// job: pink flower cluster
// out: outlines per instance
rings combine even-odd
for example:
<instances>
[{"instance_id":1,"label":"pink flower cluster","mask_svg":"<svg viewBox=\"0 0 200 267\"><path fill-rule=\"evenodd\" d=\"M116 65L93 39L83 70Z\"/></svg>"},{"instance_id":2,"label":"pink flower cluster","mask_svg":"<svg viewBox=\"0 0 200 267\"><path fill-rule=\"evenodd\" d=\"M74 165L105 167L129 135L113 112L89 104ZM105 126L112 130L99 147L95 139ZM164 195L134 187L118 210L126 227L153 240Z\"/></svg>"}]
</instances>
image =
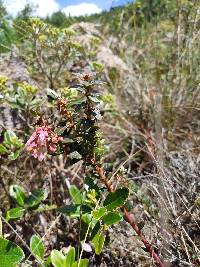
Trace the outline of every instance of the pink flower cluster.
<instances>
[{"instance_id":1,"label":"pink flower cluster","mask_svg":"<svg viewBox=\"0 0 200 267\"><path fill-rule=\"evenodd\" d=\"M52 128L46 125L43 125L43 126L36 128L36 129L29 139L26 144L26 150L32 154L36 159L37 157L39 161L42 161L47 153L54 153L56 152L58 143L63 141L63 137L58 136L58 135L53 132Z\"/></svg>"}]
</instances>

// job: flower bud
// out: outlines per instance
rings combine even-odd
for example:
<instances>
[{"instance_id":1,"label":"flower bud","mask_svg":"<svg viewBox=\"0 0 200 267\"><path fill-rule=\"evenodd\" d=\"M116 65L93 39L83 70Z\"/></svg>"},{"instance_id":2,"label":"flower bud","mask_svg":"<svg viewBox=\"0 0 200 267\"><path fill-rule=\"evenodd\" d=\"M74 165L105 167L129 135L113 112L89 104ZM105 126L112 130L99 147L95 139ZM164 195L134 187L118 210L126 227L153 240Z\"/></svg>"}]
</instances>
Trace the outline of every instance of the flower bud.
<instances>
[{"instance_id":1,"label":"flower bud","mask_svg":"<svg viewBox=\"0 0 200 267\"><path fill-rule=\"evenodd\" d=\"M60 136L59 138L58 136L58 141L61 142L65 139L64 138Z\"/></svg>"},{"instance_id":2,"label":"flower bud","mask_svg":"<svg viewBox=\"0 0 200 267\"><path fill-rule=\"evenodd\" d=\"M49 151L53 153L55 153L57 148L58 147L54 144L51 144L49 147Z\"/></svg>"},{"instance_id":3,"label":"flower bud","mask_svg":"<svg viewBox=\"0 0 200 267\"><path fill-rule=\"evenodd\" d=\"M60 139L56 136L52 137L51 141L55 144L57 144L59 140Z\"/></svg>"}]
</instances>

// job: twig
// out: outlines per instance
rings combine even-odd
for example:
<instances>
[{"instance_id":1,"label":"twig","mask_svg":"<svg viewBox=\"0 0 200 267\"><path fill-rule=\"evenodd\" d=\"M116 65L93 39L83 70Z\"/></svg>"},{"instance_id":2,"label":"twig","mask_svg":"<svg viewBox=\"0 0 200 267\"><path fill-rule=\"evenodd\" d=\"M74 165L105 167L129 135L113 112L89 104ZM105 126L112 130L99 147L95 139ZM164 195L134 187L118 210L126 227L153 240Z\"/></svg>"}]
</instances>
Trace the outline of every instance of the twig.
<instances>
[{"instance_id":1,"label":"twig","mask_svg":"<svg viewBox=\"0 0 200 267\"><path fill-rule=\"evenodd\" d=\"M151 256L155 260L155 264L159 267L164 267L164 265L161 260L159 256L157 255L152 246L146 239L143 235L136 223L132 215L124 208L123 207L124 218L130 225L136 233L143 243L147 250ZM99 176L101 180L105 185L110 193L114 191L112 185L108 179L105 175L102 167L98 165L94 159L92 161L93 166L94 164L95 169Z\"/></svg>"}]
</instances>

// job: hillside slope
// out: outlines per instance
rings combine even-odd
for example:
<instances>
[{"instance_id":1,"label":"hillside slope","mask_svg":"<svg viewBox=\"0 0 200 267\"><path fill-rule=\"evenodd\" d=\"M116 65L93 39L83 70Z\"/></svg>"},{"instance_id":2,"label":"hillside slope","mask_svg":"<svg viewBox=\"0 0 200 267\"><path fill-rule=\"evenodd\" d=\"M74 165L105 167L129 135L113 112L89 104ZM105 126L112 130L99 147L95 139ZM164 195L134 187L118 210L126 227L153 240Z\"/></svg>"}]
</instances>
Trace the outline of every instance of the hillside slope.
<instances>
[{"instance_id":1,"label":"hillside slope","mask_svg":"<svg viewBox=\"0 0 200 267\"><path fill-rule=\"evenodd\" d=\"M1 210L3 215L17 205L10 196L10 185L16 184L24 188L29 195L37 189L44 190L44 202L39 206L27 208L24 216L12 219L11 224L4 222L4 233L6 237L22 246L28 259L24 265L37 266L37 258L32 257L27 247L32 235L36 233L44 238L46 260L53 249L65 251L69 245L78 248L81 244L84 248L83 256L89 260L91 266L125 266L148 267L157 265L145 245L125 220L116 225L109 227L102 222L97 226L102 228L102 237L106 244L99 256L94 254L94 245L89 238L84 240L84 245L79 241L83 236L88 218L83 221L84 209L77 210L77 205L83 202L72 197L73 193L69 189L71 185L75 186L78 196L86 196L91 209L93 202L97 205L99 191L95 191L98 185L104 201L107 196L106 187L99 178L98 173L90 165L88 172L92 179L92 184L85 186L85 171L86 167L83 163L87 156L80 158L80 154L67 155L74 147L82 153L90 140L90 130L101 128L90 148L93 154L101 155L101 163L109 180L107 186L114 190L124 187L128 188L129 198L125 206L142 232L166 266L182 267L199 265L200 236L199 232L200 218L200 197L199 193L200 175L200 68L199 60L200 50L200 34L200 1L139 0L134 3L86 17L67 17L59 11L44 20L30 19L28 13L17 17L10 25L4 16L5 27L1 27L0 84L0 116L1 122L0 135L0 149L4 141L5 131L12 129L24 143L41 123L52 123L53 127L60 126L59 131L65 134L64 147L66 154L53 155L48 154L42 163L23 150L18 158L11 160L9 154L14 145L0 155L0 168ZM93 77L95 86L94 96L87 97L85 88L91 88L88 84ZM74 198L76 202L71 211L67 206ZM62 121L56 124L60 109ZM59 207L67 207L61 216ZM86 186L93 186L91 191L84 191ZM38 24L42 32L34 31ZM8 76L7 89L5 79L1 75ZM53 105L55 99L59 100L55 109ZM93 102L89 105L84 102L89 99ZM94 151L99 140L98 152ZM82 133L86 141L82 143ZM73 118L78 126L74 127ZM88 117L88 110L93 111ZM28 86L33 84L37 89ZM98 122L94 127L94 119ZM102 248L99 240L98 248ZM23 93L24 87L28 93ZM97 105L92 110L91 105ZM47 90L51 95L46 96Z\"/></svg>"}]
</instances>

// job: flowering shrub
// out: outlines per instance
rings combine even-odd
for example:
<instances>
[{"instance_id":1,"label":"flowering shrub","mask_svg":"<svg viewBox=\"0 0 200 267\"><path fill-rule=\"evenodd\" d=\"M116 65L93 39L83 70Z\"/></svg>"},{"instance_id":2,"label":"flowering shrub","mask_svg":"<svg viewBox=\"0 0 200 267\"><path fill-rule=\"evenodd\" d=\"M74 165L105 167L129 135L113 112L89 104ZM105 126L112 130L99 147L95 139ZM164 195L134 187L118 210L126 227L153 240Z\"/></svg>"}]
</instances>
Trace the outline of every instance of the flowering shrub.
<instances>
[{"instance_id":1,"label":"flowering shrub","mask_svg":"<svg viewBox=\"0 0 200 267\"><path fill-rule=\"evenodd\" d=\"M96 254L99 255L104 247L109 228L113 225L123 220L123 213L125 218L136 232L154 259L158 266L163 266L159 258L149 243L143 236L133 219L125 207L127 201L129 196L129 189L125 187L114 188L103 170L103 155L105 151L97 123L101 118L102 101L99 93L103 84L96 75L88 73L76 76L77 83L73 85L77 93L69 94L67 98L64 98L54 91L49 89L47 92L47 99L51 104L51 110L55 115L52 120L52 115L42 115L37 111L40 116L36 123L35 129L25 145L25 150L40 161L49 155L57 155L62 154L66 155L70 164L82 160L84 168L83 170L84 180L82 189L80 190L74 185L69 185L69 192L73 203L61 207L53 206L41 208L42 203L45 199L45 193L40 189L36 190L29 196L25 193L24 189L14 184L10 189L10 196L15 199L17 205L15 208L8 210L6 216L7 220L19 219L23 216L27 210L34 210L38 211L55 209L60 213L80 220L80 234L77 255L74 248L69 248L67 254L54 250L51 253L51 257L46 259L44 255L45 248L43 243L39 236L32 236L30 246L32 253L38 262L43 266L49 266L50 262L56 267L67 266L70 261L72 263L68 266L88 266L89 260L82 258L84 250L92 250L92 246ZM88 244L89 240L91 245Z\"/></svg>"},{"instance_id":2,"label":"flowering shrub","mask_svg":"<svg viewBox=\"0 0 200 267\"><path fill-rule=\"evenodd\" d=\"M105 172L103 158L105 149L98 122L102 119L104 105L102 100L107 98L100 95L104 84L99 78L97 73L85 72L78 74L72 73L73 80L68 87L56 90L63 66L79 45L70 39L74 34L69 29L57 30L36 19L30 19L26 27L32 45L31 56L35 55L37 63L36 70L41 71L48 82L51 89L47 89L47 95L43 97L36 97L37 89L25 83L17 84L17 90L13 90L16 86L6 87L7 79L2 79L1 86L7 104L21 112L25 111L36 118L33 131L25 145L25 151L40 161L52 156L63 154L69 165L82 161L82 172L83 182L81 190L74 184L67 184L72 203L60 206L54 205L45 205L46 193L40 188L30 193L17 185L11 185L9 193L16 206L6 212L5 222L22 218L28 212L40 212L53 210L65 216L79 219L79 235L74 247L68 247L67 251L52 250L50 257L45 255L45 245L39 235L32 235L30 242L30 252L40 266L53 266L58 267L69 266L73 267L88 266L89 260L83 257L84 251L94 252L99 256L107 241L110 228L124 219L128 222L142 242L158 266L164 266L160 259L149 242L145 238L133 217L129 213L128 208L129 188L112 184L109 173ZM16 253L20 256L14 261L8 261L4 267L14 266L23 260L24 256L20 248L16 247ZM2 247L10 241L0 238L0 254L4 253ZM55 58L60 62L55 62L56 68L47 68ZM19 145L20 151L23 143ZM108 100L113 102L108 95ZM26 260L27 265L30 260Z\"/></svg>"}]
</instances>

